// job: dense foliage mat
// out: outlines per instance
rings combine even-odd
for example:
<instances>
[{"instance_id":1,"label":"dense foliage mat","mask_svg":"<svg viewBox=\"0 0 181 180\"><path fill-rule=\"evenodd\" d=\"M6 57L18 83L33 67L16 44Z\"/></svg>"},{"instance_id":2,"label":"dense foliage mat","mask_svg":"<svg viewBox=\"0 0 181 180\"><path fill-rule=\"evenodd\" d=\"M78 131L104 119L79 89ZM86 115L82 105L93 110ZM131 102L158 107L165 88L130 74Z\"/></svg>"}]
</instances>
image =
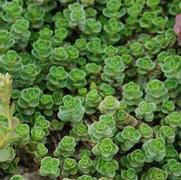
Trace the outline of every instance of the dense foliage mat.
<instances>
[{"instance_id":1,"label":"dense foliage mat","mask_svg":"<svg viewBox=\"0 0 181 180\"><path fill-rule=\"evenodd\" d=\"M31 0L0 0L0 175L3 180L8 177L12 180L28 180L24 173L38 172L40 176L33 179L38 180L41 176L46 179L79 180L181 180L181 111L181 60L179 44L181 44L181 0Z\"/></svg>"}]
</instances>

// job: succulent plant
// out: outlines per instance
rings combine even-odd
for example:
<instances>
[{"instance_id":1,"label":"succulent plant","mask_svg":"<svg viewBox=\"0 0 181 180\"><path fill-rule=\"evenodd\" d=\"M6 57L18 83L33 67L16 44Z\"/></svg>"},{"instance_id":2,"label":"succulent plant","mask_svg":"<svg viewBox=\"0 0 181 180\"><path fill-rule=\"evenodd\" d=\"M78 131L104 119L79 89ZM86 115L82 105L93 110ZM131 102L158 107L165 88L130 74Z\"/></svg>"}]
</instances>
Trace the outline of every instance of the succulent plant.
<instances>
[{"instance_id":1,"label":"succulent plant","mask_svg":"<svg viewBox=\"0 0 181 180\"><path fill-rule=\"evenodd\" d=\"M181 2L177 0L78 0L0 0L0 179L23 180L34 178L72 180L181 180L181 155L180 151L181 143L181 118L180 114L181 102L181 57L180 53L181 39Z\"/></svg>"}]
</instances>

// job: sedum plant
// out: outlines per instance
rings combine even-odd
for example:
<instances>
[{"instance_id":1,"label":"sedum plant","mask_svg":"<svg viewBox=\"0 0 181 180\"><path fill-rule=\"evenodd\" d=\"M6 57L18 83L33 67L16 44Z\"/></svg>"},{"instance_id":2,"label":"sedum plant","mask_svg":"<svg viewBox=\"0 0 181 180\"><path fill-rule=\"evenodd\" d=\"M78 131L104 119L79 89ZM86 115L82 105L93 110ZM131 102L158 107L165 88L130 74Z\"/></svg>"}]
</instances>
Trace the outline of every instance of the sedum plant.
<instances>
[{"instance_id":1,"label":"sedum plant","mask_svg":"<svg viewBox=\"0 0 181 180\"><path fill-rule=\"evenodd\" d=\"M166 180L168 176L167 172L161 169L156 167L153 167L149 169L141 178L144 180L150 179L151 180Z\"/></svg>"},{"instance_id":2,"label":"sedum plant","mask_svg":"<svg viewBox=\"0 0 181 180\"><path fill-rule=\"evenodd\" d=\"M25 14L25 18L29 20L31 22L32 26L32 27L37 28L41 27L43 24L43 19L45 15L45 11L42 7L37 5L33 3L29 3L27 7L27 10Z\"/></svg>"},{"instance_id":3,"label":"sedum plant","mask_svg":"<svg viewBox=\"0 0 181 180\"><path fill-rule=\"evenodd\" d=\"M5 52L9 50L9 48L11 48L15 43L15 41L12 34L7 30L5 29L1 29L0 32L0 41L1 39L0 48L0 52Z\"/></svg>"},{"instance_id":4,"label":"sedum plant","mask_svg":"<svg viewBox=\"0 0 181 180\"><path fill-rule=\"evenodd\" d=\"M19 98L18 99L18 107L21 109L22 113L28 116L30 116L34 114L36 108L37 106L38 108L40 99L41 91L39 88L35 87L30 87L32 88L26 88L22 90Z\"/></svg>"},{"instance_id":5,"label":"sedum plant","mask_svg":"<svg viewBox=\"0 0 181 180\"><path fill-rule=\"evenodd\" d=\"M2 17L2 19L6 22L11 24L16 20L21 17L22 13L23 13L23 9L21 5L14 1L10 2L7 2L2 5L2 10L3 8L4 13Z\"/></svg>"},{"instance_id":6,"label":"sedum plant","mask_svg":"<svg viewBox=\"0 0 181 180\"><path fill-rule=\"evenodd\" d=\"M39 39L33 43L32 56L33 54L34 58L38 59L41 66L46 66L48 65L48 61L47 61L50 57L52 49L52 44L50 40Z\"/></svg>"},{"instance_id":7,"label":"sedum plant","mask_svg":"<svg viewBox=\"0 0 181 180\"><path fill-rule=\"evenodd\" d=\"M71 128L70 135L75 138L76 141L83 141L83 142L88 140L89 139L88 134L88 129L86 125L82 123L80 123L76 124L72 129Z\"/></svg>"},{"instance_id":8,"label":"sedum plant","mask_svg":"<svg viewBox=\"0 0 181 180\"><path fill-rule=\"evenodd\" d=\"M47 157L48 151L48 150L43 143L39 143L37 146L35 151L34 152L35 156L35 160L38 161L42 160L46 155Z\"/></svg>"},{"instance_id":9,"label":"sedum plant","mask_svg":"<svg viewBox=\"0 0 181 180\"><path fill-rule=\"evenodd\" d=\"M123 87L123 100L127 105L131 106L139 104L139 103L141 100L143 94L140 88L140 86L133 82L130 82L126 84Z\"/></svg>"},{"instance_id":10,"label":"sedum plant","mask_svg":"<svg viewBox=\"0 0 181 180\"><path fill-rule=\"evenodd\" d=\"M114 155L118 152L118 146L115 144L113 142L110 138L105 138L103 139L93 147L92 151L94 155L101 158L102 159L108 160L112 159Z\"/></svg>"},{"instance_id":11,"label":"sedum plant","mask_svg":"<svg viewBox=\"0 0 181 180\"><path fill-rule=\"evenodd\" d=\"M181 53L180 49L181 43L181 2L177 0L76 0L0 0L0 179L20 180L31 179L92 180L181 180L180 165L181 155L180 151L181 143L181 118L180 113L181 101Z\"/></svg>"},{"instance_id":12,"label":"sedum plant","mask_svg":"<svg viewBox=\"0 0 181 180\"><path fill-rule=\"evenodd\" d=\"M72 156L75 151L75 149L76 143L74 138L70 136L64 136L59 143L54 152L54 155L58 157L60 156L67 157Z\"/></svg>"},{"instance_id":13,"label":"sedum plant","mask_svg":"<svg viewBox=\"0 0 181 180\"><path fill-rule=\"evenodd\" d=\"M2 55L0 61L2 72L7 73L9 73L13 75L13 74L17 74L20 70L22 66L22 61L21 57L17 54L17 52L13 50L9 50L7 53ZM14 77L18 76L16 75L12 76Z\"/></svg>"},{"instance_id":14,"label":"sedum plant","mask_svg":"<svg viewBox=\"0 0 181 180\"><path fill-rule=\"evenodd\" d=\"M136 116L138 119L142 119L146 121L147 122L149 122L153 120L154 118L154 113L156 110L156 104L154 103L150 103L145 101L141 101L138 105L138 106L135 110Z\"/></svg>"},{"instance_id":15,"label":"sedum plant","mask_svg":"<svg viewBox=\"0 0 181 180\"><path fill-rule=\"evenodd\" d=\"M171 179L175 179L174 178L176 179L180 177L181 175L180 171L181 165L181 163L174 159L170 159L163 167L164 170L168 173L168 177Z\"/></svg>"},{"instance_id":16,"label":"sedum plant","mask_svg":"<svg viewBox=\"0 0 181 180\"><path fill-rule=\"evenodd\" d=\"M148 162L158 161L159 162L163 160L166 154L165 141L163 138L156 138L154 139L150 139L143 144L142 148L145 154L145 161Z\"/></svg>"},{"instance_id":17,"label":"sedum plant","mask_svg":"<svg viewBox=\"0 0 181 180\"><path fill-rule=\"evenodd\" d=\"M60 171L59 167L60 163L58 159L54 158L49 157L51 156L47 156L41 160L40 170L38 171L40 171L40 175L43 176L47 176L51 178L55 178L59 176Z\"/></svg>"},{"instance_id":18,"label":"sedum plant","mask_svg":"<svg viewBox=\"0 0 181 180\"><path fill-rule=\"evenodd\" d=\"M83 7L80 3L76 2L78 3L75 3L69 4L68 9L65 9L63 13L64 13L65 18L68 20L69 24L69 26L73 28L78 27L81 29L82 29L86 21L86 15L85 11Z\"/></svg>"},{"instance_id":19,"label":"sedum plant","mask_svg":"<svg viewBox=\"0 0 181 180\"><path fill-rule=\"evenodd\" d=\"M20 44L21 42L21 46L22 48L26 46L31 34L31 32L29 30L29 21L25 19L21 18L23 19L17 19L13 25L12 24L11 31L11 35L12 33L14 40L15 38L16 43Z\"/></svg>"},{"instance_id":20,"label":"sedum plant","mask_svg":"<svg viewBox=\"0 0 181 180\"><path fill-rule=\"evenodd\" d=\"M133 168L129 168L129 169L124 170L120 173L122 174L118 176L117 179L130 180L137 180L138 179L138 175L137 175L135 170Z\"/></svg>"},{"instance_id":21,"label":"sedum plant","mask_svg":"<svg viewBox=\"0 0 181 180\"><path fill-rule=\"evenodd\" d=\"M76 174L78 170L78 166L76 160L72 158L65 158L63 164L61 174L62 175L65 177L68 177L70 175L75 175Z\"/></svg>"},{"instance_id":22,"label":"sedum plant","mask_svg":"<svg viewBox=\"0 0 181 180\"><path fill-rule=\"evenodd\" d=\"M172 101L166 101L162 104L161 109L161 110L164 114L168 114L174 111L175 109L175 103Z\"/></svg>"},{"instance_id":23,"label":"sedum plant","mask_svg":"<svg viewBox=\"0 0 181 180\"><path fill-rule=\"evenodd\" d=\"M36 126L32 127L31 131L31 135L30 139L32 144L35 145L40 143L41 142L45 143L46 139L44 138L46 138L46 134L42 127L40 126Z\"/></svg>"},{"instance_id":24,"label":"sedum plant","mask_svg":"<svg viewBox=\"0 0 181 180\"><path fill-rule=\"evenodd\" d=\"M150 139L152 139L152 138L154 134L154 132L152 128L151 129L151 125L150 127L147 123L141 123L138 129L141 134L141 140L144 142Z\"/></svg>"},{"instance_id":25,"label":"sedum plant","mask_svg":"<svg viewBox=\"0 0 181 180\"><path fill-rule=\"evenodd\" d=\"M99 109L101 113L106 114L113 114L111 115L115 114L118 109L119 109L120 103L115 97L111 96L107 96L104 98L105 99L101 101L99 105Z\"/></svg>"},{"instance_id":26,"label":"sedum plant","mask_svg":"<svg viewBox=\"0 0 181 180\"><path fill-rule=\"evenodd\" d=\"M76 97L74 97L70 95L67 95L63 97L62 102L63 100L63 106L62 104L59 108L58 117L64 122L78 123L78 122L82 121L83 115L84 117L85 109L82 105L81 100Z\"/></svg>"},{"instance_id":27,"label":"sedum plant","mask_svg":"<svg viewBox=\"0 0 181 180\"><path fill-rule=\"evenodd\" d=\"M119 131L115 137L115 141L116 140L119 146L122 151L127 151L131 149L136 143L138 143L141 137L141 133L133 127L129 126L126 126L120 133Z\"/></svg>"},{"instance_id":28,"label":"sedum plant","mask_svg":"<svg viewBox=\"0 0 181 180\"><path fill-rule=\"evenodd\" d=\"M137 125L138 121L135 117L132 116L124 110L120 108L121 109L117 111L115 115L115 119L116 125L119 129L123 129L124 127L128 125L133 126L133 127Z\"/></svg>"},{"instance_id":29,"label":"sedum plant","mask_svg":"<svg viewBox=\"0 0 181 180\"><path fill-rule=\"evenodd\" d=\"M30 86L34 84L34 83L39 81L40 77L41 68L35 64L29 63L31 64L24 65L22 66L21 71L20 84L25 87L28 85Z\"/></svg>"},{"instance_id":30,"label":"sedum plant","mask_svg":"<svg viewBox=\"0 0 181 180\"><path fill-rule=\"evenodd\" d=\"M165 141L169 144L174 142L175 140L175 132L173 128L172 127L163 125L164 126L162 126L157 130L156 135L157 137L161 137L161 138L165 139Z\"/></svg>"},{"instance_id":31,"label":"sedum plant","mask_svg":"<svg viewBox=\"0 0 181 180\"><path fill-rule=\"evenodd\" d=\"M93 171L94 173L93 166L93 161L90 159L91 158L86 155L83 155L79 161L78 162L78 167L79 171L83 174L92 174Z\"/></svg>"},{"instance_id":32,"label":"sedum plant","mask_svg":"<svg viewBox=\"0 0 181 180\"><path fill-rule=\"evenodd\" d=\"M145 156L143 150L137 149L136 149L126 156L123 156L121 159L121 163L122 165L127 167L128 169L131 168L135 169L137 172L141 171L143 166L144 166L145 160Z\"/></svg>"},{"instance_id":33,"label":"sedum plant","mask_svg":"<svg viewBox=\"0 0 181 180\"><path fill-rule=\"evenodd\" d=\"M96 89L92 89L86 94L85 101L86 113L89 114L93 114L95 111L95 107L96 109L99 105L102 99L101 95L99 93Z\"/></svg>"},{"instance_id":34,"label":"sedum plant","mask_svg":"<svg viewBox=\"0 0 181 180\"><path fill-rule=\"evenodd\" d=\"M154 67L155 69L155 64L151 59L150 57L145 57L137 59L136 64L136 65L138 68L138 73L144 75L152 71L153 71Z\"/></svg>"},{"instance_id":35,"label":"sedum plant","mask_svg":"<svg viewBox=\"0 0 181 180\"><path fill-rule=\"evenodd\" d=\"M104 138L110 138L114 136L116 129L116 124L114 120L114 117L110 115L101 115L99 121L92 123L88 128L88 133L90 137L93 142L98 142Z\"/></svg>"},{"instance_id":36,"label":"sedum plant","mask_svg":"<svg viewBox=\"0 0 181 180\"><path fill-rule=\"evenodd\" d=\"M48 80L47 84L48 90L49 88L52 92L53 91L59 90L65 87L66 85L66 80L68 76L68 74L63 67L59 66L58 67L54 66L53 65L50 69L48 76L47 75Z\"/></svg>"},{"instance_id":37,"label":"sedum plant","mask_svg":"<svg viewBox=\"0 0 181 180\"><path fill-rule=\"evenodd\" d=\"M168 100L168 91L165 86L163 82L157 79L155 79L150 81L149 81L146 86L146 90L145 88L146 94L145 99L150 102L156 102L154 103L158 104L160 103Z\"/></svg>"},{"instance_id":38,"label":"sedum plant","mask_svg":"<svg viewBox=\"0 0 181 180\"><path fill-rule=\"evenodd\" d=\"M111 178L115 177L116 173L116 170L118 170L118 163L117 161L113 159L109 161L108 161L101 159L97 159L97 164L96 162L95 168L101 175L107 177L107 178Z\"/></svg>"},{"instance_id":39,"label":"sedum plant","mask_svg":"<svg viewBox=\"0 0 181 180\"><path fill-rule=\"evenodd\" d=\"M54 103L53 99L51 95L49 95L45 94L41 96L40 101L39 108L43 110L43 113L47 116L51 116L53 113L52 108L54 104Z\"/></svg>"},{"instance_id":40,"label":"sedum plant","mask_svg":"<svg viewBox=\"0 0 181 180\"><path fill-rule=\"evenodd\" d=\"M123 72L125 68L125 66L123 62L123 61L120 56L113 56L115 57L110 57L105 60L104 72L100 75L102 75L102 80L110 83L111 84L115 84L113 85L120 84L118 85L122 84L122 83L124 79L124 74Z\"/></svg>"},{"instance_id":41,"label":"sedum plant","mask_svg":"<svg viewBox=\"0 0 181 180\"><path fill-rule=\"evenodd\" d=\"M84 26L83 33L88 36L94 36L100 32L102 28L102 25L99 20L97 20L94 18L89 17L91 18L87 18Z\"/></svg>"},{"instance_id":42,"label":"sedum plant","mask_svg":"<svg viewBox=\"0 0 181 180\"><path fill-rule=\"evenodd\" d=\"M165 118L165 123L169 125L169 126L174 128L179 127L180 127L181 117L180 116L180 112L177 112L176 111L169 113Z\"/></svg>"},{"instance_id":43,"label":"sedum plant","mask_svg":"<svg viewBox=\"0 0 181 180\"><path fill-rule=\"evenodd\" d=\"M77 69L73 69L69 72L66 83L66 87L71 90L81 88L85 86L86 85L86 81L85 76L86 78L86 73L82 70Z\"/></svg>"},{"instance_id":44,"label":"sedum plant","mask_svg":"<svg viewBox=\"0 0 181 180\"><path fill-rule=\"evenodd\" d=\"M174 56L167 56L164 60L164 61L161 65L162 70L165 76L170 79L174 78L175 79L178 81L180 80L180 76L179 74L181 73L180 70L181 64L181 60L180 56L176 55L172 55Z\"/></svg>"}]
</instances>

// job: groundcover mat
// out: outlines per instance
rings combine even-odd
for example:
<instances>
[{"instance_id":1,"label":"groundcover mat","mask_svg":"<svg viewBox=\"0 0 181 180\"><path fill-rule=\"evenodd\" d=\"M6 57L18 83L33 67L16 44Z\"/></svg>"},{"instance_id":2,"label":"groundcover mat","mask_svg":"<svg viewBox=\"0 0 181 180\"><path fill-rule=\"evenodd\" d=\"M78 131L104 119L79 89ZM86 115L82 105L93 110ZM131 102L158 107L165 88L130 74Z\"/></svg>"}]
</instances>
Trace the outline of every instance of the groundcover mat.
<instances>
[{"instance_id":1,"label":"groundcover mat","mask_svg":"<svg viewBox=\"0 0 181 180\"><path fill-rule=\"evenodd\" d=\"M181 0L175 0L0 0L0 180L181 180L181 46Z\"/></svg>"}]
</instances>

